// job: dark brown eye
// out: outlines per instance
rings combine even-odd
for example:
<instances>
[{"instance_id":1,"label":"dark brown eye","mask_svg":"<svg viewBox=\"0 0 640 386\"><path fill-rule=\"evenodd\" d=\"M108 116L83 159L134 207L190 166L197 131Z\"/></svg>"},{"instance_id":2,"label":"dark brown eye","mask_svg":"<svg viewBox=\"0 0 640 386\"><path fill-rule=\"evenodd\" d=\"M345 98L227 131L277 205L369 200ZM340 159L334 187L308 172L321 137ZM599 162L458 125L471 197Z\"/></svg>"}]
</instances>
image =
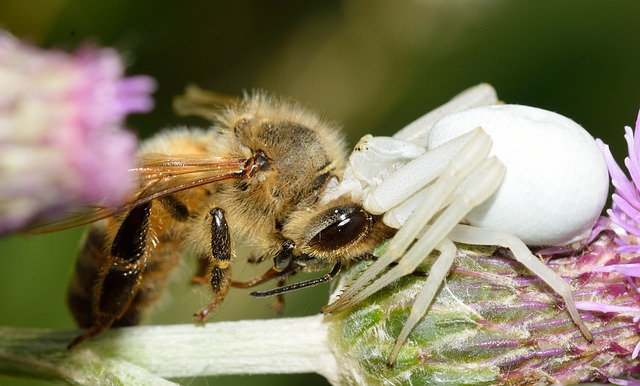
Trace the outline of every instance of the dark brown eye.
<instances>
[{"instance_id":1,"label":"dark brown eye","mask_svg":"<svg viewBox=\"0 0 640 386\"><path fill-rule=\"evenodd\" d=\"M342 247L360 238L367 233L371 226L373 219L371 215L364 211L361 207L354 205L346 205L332 208L325 213L322 218L322 223L324 227L314 236L310 242L312 246L318 249L331 250Z\"/></svg>"}]
</instances>

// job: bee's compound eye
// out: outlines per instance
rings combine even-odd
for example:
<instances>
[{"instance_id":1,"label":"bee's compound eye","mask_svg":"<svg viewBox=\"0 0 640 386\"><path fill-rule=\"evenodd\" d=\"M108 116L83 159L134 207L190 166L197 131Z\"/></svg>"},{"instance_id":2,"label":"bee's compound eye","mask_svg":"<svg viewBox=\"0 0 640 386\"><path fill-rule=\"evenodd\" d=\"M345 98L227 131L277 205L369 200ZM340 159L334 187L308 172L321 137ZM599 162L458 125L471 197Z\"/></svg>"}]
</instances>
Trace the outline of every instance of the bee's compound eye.
<instances>
[{"instance_id":1,"label":"bee's compound eye","mask_svg":"<svg viewBox=\"0 0 640 386\"><path fill-rule=\"evenodd\" d=\"M368 232L372 224L373 220L372 216L357 205L349 205L331 208L323 215L321 221L324 227L314 236L310 242L315 248L322 249L331 250L342 247L359 239Z\"/></svg>"}]
</instances>

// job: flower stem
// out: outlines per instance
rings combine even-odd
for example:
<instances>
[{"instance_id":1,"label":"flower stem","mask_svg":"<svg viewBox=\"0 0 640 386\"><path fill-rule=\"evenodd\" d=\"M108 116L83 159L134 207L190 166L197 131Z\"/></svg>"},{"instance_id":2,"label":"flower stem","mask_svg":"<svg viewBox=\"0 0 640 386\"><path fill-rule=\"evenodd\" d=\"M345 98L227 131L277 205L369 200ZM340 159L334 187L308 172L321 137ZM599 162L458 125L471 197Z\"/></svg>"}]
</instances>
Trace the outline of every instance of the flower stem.
<instances>
[{"instance_id":1,"label":"flower stem","mask_svg":"<svg viewBox=\"0 0 640 386\"><path fill-rule=\"evenodd\" d=\"M131 327L111 330L71 350L64 347L78 332L11 328L0 327L0 374L32 378L63 381L76 385L125 384L173 384L161 378L176 378L240 374L315 373L323 375L331 381L337 378L337 365L327 343L327 326L320 315L310 317L213 323L200 327L192 325L153 326Z\"/></svg>"}]
</instances>

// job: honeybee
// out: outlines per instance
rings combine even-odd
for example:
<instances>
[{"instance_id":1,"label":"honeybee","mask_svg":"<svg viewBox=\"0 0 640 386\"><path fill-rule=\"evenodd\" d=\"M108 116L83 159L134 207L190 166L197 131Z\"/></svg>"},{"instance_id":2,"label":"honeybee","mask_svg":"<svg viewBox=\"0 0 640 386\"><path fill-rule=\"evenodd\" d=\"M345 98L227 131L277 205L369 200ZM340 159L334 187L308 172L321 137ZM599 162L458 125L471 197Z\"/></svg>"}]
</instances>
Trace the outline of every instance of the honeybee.
<instances>
[{"instance_id":1,"label":"honeybee","mask_svg":"<svg viewBox=\"0 0 640 386\"><path fill-rule=\"evenodd\" d=\"M140 163L131 172L137 174L138 186L128 201L118 208L101 208L55 225L58 229L92 222L80 249L68 293L68 304L77 323L87 330L70 343L69 348L113 326L138 325L151 304L159 298L170 274L178 265L187 248L191 248L201 263L201 281L209 283L213 291L212 300L194 315L202 323L223 300L230 287L249 287L274 279L278 287L264 295L278 294L332 280L344 262L368 255L378 243L392 235L394 231L383 223L380 217L369 214L357 203L345 197L323 204L319 198L325 190L338 183L347 161L343 138L333 124L295 102L257 92L240 99L221 99L215 94L192 88L178 102L180 112L208 117L213 125L206 130L182 128L167 130L143 142L138 153ZM249 248L254 261L273 260L273 266L263 274L247 282L235 282L230 279L236 244ZM297 271L316 271L331 268L331 272L319 278L284 286L286 279Z\"/></svg>"}]
</instances>

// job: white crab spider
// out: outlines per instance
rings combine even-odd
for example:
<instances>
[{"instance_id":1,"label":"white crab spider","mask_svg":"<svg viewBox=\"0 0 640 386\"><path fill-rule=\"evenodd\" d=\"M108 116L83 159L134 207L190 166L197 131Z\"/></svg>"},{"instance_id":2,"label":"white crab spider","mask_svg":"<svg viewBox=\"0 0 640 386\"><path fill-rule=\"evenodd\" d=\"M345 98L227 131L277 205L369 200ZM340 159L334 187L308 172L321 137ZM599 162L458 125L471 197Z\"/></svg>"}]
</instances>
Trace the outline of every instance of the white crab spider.
<instances>
[{"instance_id":1,"label":"white crab spider","mask_svg":"<svg viewBox=\"0 0 640 386\"><path fill-rule=\"evenodd\" d=\"M384 253L336 300L324 309L324 313L338 313L351 307L397 279L414 271L435 248L440 252L388 359L393 363L412 329L424 315L452 265L456 250L454 242L479 245L494 245L509 248L516 259L545 282L562 297L573 320L587 340L592 341L592 335L580 318L568 284L531 253L526 245L576 246L585 240L601 212L608 195L608 174L603 157L593 138L578 124L555 113L526 106L500 105L490 85L480 85L458 96L447 104L406 127L391 138L365 136L353 152L343 182L324 199L347 194L362 202L365 209L375 214L384 213L384 223L399 229ZM394 261L396 266L381 274Z\"/></svg>"}]
</instances>

